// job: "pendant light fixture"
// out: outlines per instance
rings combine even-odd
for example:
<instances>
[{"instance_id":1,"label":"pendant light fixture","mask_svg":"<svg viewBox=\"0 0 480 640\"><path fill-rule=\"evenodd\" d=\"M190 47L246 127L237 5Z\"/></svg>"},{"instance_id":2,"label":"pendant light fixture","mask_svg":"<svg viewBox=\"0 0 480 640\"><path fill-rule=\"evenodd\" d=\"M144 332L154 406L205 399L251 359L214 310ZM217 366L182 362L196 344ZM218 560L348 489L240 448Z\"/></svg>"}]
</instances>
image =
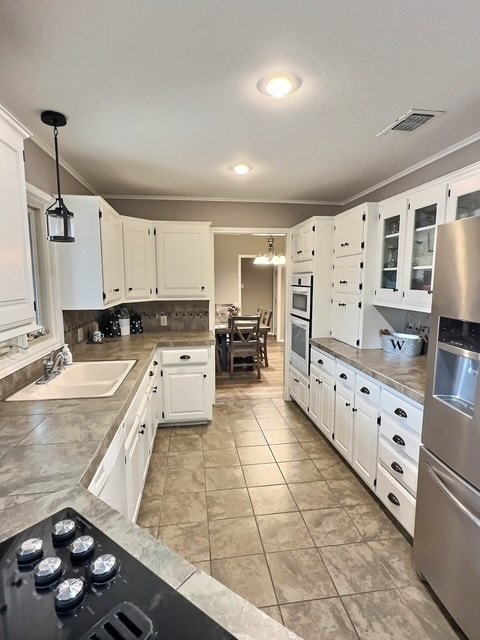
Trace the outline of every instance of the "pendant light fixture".
<instances>
[{"instance_id":1,"label":"pendant light fixture","mask_svg":"<svg viewBox=\"0 0 480 640\"><path fill-rule=\"evenodd\" d=\"M65 116L59 112L51 111L45 111L41 113L41 119L43 123L53 127L55 154L56 177L57 183L57 197L55 203L50 206L46 211L47 221L47 237L50 241L57 242L75 242L73 224L74 213L70 212L64 203L61 195L59 162L58 153L58 127L62 127L66 125L67 121Z\"/></svg>"},{"instance_id":2,"label":"pendant light fixture","mask_svg":"<svg viewBox=\"0 0 480 640\"><path fill-rule=\"evenodd\" d=\"M270 235L267 239L268 245L268 249L267 253L260 254L256 256L254 260L254 264L259 265L267 265L271 264L276 265L281 265L285 264L286 260L284 254L279 254L275 253L274 246L274 237Z\"/></svg>"}]
</instances>

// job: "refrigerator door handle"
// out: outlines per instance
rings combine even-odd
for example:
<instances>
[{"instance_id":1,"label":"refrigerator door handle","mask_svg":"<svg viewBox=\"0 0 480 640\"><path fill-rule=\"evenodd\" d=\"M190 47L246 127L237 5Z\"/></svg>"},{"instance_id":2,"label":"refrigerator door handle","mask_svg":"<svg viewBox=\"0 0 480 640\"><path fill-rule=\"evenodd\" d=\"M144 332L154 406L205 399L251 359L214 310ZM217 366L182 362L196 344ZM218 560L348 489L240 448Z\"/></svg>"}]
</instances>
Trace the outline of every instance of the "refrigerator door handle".
<instances>
[{"instance_id":1,"label":"refrigerator door handle","mask_svg":"<svg viewBox=\"0 0 480 640\"><path fill-rule=\"evenodd\" d=\"M448 488L440 478L436 472L431 465L427 462L426 464L428 469L429 474L431 475L432 479L436 484L450 499L455 505L463 514L466 517L475 525L480 528L480 520L473 514L471 512Z\"/></svg>"}]
</instances>

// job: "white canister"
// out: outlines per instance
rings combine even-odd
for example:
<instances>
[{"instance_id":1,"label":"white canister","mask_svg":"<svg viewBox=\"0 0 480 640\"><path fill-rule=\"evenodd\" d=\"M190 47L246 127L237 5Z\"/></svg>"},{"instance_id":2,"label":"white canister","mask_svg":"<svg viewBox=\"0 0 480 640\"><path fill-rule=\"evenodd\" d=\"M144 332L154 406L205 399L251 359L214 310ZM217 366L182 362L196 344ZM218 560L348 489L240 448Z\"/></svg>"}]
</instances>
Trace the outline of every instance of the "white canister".
<instances>
[{"instance_id":1,"label":"white canister","mask_svg":"<svg viewBox=\"0 0 480 640\"><path fill-rule=\"evenodd\" d=\"M130 318L119 318L120 332L122 336L129 335L130 335Z\"/></svg>"}]
</instances>

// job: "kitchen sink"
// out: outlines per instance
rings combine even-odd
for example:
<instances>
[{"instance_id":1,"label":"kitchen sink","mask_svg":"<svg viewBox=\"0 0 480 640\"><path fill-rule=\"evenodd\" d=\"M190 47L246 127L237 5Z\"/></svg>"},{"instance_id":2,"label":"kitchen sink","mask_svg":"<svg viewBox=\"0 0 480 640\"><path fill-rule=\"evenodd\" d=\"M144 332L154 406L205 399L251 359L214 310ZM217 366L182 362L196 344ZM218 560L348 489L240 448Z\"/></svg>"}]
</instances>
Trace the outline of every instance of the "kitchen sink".
<instances>
[{"instance_id":1,"label":"kitchen sink","mask_svg":"<svg viewBox=\"0 0 480 640\"><path fill-rule=\"evenodd\" d=\"M7 401L29 401L57 399L111 397L117 390L137 360L113 360L111 361L98 361L76 362L62 370L60 374L44 384L33 383L25 387L8 398Z\"/></svg>"}]
</instances>

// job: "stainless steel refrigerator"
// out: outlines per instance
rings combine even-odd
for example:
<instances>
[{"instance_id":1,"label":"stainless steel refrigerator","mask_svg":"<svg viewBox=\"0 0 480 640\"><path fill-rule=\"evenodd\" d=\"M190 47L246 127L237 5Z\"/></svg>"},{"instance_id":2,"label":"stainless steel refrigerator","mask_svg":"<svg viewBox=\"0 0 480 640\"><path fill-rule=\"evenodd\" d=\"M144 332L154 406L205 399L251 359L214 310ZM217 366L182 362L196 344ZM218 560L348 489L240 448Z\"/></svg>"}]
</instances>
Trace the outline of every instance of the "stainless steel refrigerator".
<instances>
[{"instance_id":1,"label":"stainless steel refrigerator","mask_svg":"<svg viewBox=\"0 0 480 640\"><path fill-rule=\"evenodd\" d=\"M427 581L470 640L480 640L480 392L479 375L480 347L480 216L442 225L438 229L428 365L421 452L420 456L414 541L414 553L418 571Z\"/></svg>"}]
</instances>

